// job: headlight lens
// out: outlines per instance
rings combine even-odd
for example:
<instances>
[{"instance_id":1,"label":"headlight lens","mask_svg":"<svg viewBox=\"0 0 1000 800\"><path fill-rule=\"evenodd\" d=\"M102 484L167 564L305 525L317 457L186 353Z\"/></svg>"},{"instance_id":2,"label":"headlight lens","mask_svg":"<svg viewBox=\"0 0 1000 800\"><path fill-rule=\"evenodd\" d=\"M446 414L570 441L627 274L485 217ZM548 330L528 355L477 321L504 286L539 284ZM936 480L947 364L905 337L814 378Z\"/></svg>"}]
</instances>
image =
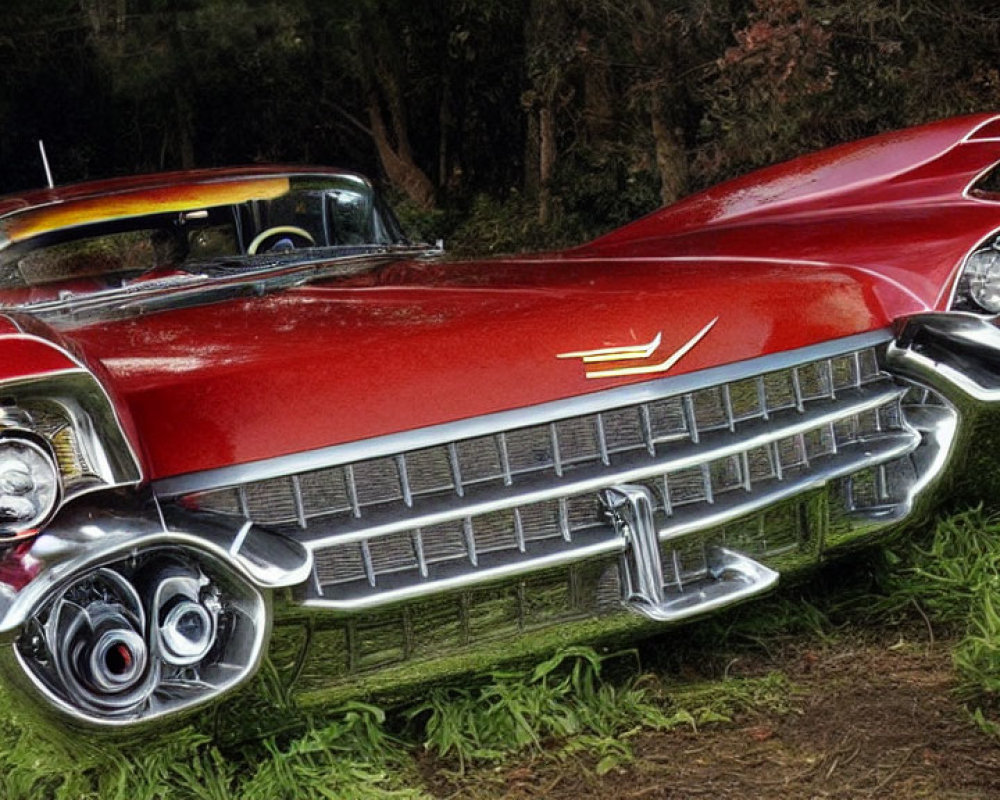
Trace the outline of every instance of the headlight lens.
<instances>
[{"instance_id":1,"label":"headlight lens","mask_svg":"<svg viewBox=\"0 0 1000 800\"><path fill-rule=\"evenodd\" d=\"M48 519L57 504L60 488L58 471L52 456L45 447L26 437L8 436L0 440L0 536L13 536L38 527Z\"/></svg>"},{"instance_id":2,"label":"headlight lens","mask_svg":"<svg viewBox=\"0 0 1000 800\"><path fill-rule=\"evenodd\" d=\"M965 272L969 296L978 306L992 313L1000 313L1000 251L993 247L989 247L975 252L969 257L966 263Z\"/></svg>"}]
</instances>

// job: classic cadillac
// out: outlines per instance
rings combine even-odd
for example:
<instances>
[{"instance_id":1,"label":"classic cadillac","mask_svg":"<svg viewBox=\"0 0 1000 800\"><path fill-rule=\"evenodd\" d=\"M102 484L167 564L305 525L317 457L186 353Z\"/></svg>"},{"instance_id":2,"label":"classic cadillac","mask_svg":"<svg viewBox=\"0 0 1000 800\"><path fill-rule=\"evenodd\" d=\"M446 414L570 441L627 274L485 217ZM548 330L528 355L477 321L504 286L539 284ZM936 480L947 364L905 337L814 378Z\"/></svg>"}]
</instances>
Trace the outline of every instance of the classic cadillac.
<instances>
[{"instance_id":1,"label":"classic cadillac","mask_svg":"<svg viewBox=\"0 0 1000 800\"><path fill-rule=\"evenodd\" d=\"M215 715L255 709L260 721L321 706L349 693L490 666L575 641L643 633L751 598L841 552L905 528L991 451L989 410L1000 398L1000 200L989 172L1000 159L1000 116L981 115L948 120L824 151L712 188L571 251L482 262L447 261L436 248L411 244L364 178L339 170L259 167L157 175L60 187L0 199L0 626L2 666L11 694L49 719L98 729L138 726L210 704Z\"/></svg>"}]
</instances>

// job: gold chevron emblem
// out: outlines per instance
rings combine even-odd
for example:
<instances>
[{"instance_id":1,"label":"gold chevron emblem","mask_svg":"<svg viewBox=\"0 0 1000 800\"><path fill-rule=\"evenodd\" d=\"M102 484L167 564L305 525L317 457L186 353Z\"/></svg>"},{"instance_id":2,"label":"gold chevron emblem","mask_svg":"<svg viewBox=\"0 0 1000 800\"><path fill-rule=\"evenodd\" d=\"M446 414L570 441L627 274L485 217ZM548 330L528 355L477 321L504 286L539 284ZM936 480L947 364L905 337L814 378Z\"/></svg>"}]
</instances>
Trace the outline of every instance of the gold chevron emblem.
<instances>
[{"instance_id":1,"label":"gold chevron emblem","mask_svg":"<svg viewBox=\"0 0 1000 800\"><path fill-rule=\"evenodd\" d=\"M571 352L559 354L555 357L562 359L578 359L585 364L619 361L637 361L651 358L657 351L662 341L662 330L648 343ZM668 371L706 336L720 317L716 317L663 361L652 365L638 365L617 367L587 371L584 376L589 379L663 373Z\"/></svg>"}]
</instances>

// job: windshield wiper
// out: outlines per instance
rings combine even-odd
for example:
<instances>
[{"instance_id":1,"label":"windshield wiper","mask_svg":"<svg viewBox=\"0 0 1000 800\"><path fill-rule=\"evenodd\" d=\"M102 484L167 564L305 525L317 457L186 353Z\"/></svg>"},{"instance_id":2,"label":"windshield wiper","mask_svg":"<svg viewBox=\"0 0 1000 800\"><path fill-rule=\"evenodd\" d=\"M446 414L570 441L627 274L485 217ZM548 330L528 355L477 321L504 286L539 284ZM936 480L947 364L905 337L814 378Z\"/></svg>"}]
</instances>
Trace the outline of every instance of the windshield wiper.
<instances>
[{"instance_id":1,"label":"windshield wiper","mask_svg":"<svg viewBox=\"0 0 1000 800\"><path fill-rule=\"evenodd\" d=\"M188 265L193 271L175 272L168 275L140 278L120 287L19 306L23 310L56 319L68 316L74 319L104 314L110 308L135 313L182 305L215 301L237 296L259 295L292 287L312 280L353 275L371 270L382 264L402 258L425 258L441 255L441 249L401 245L352 247L353 253L345 254L343 248L313 248L286 254L263 254L259 256L229 257Z\"/></svg>"}]
</instances>

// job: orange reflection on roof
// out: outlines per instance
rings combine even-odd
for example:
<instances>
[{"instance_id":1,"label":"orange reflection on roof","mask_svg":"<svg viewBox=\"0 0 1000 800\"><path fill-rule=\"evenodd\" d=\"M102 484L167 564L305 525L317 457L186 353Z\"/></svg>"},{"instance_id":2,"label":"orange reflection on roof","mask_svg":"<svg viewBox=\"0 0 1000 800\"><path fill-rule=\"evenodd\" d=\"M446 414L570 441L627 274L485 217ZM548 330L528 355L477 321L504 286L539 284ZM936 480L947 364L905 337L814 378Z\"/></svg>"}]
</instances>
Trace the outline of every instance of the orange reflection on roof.
<instances>
[{"instance_id":1,"label":"orange reflection on roof","mask_svg":"<svg viewBox=\"0 0 1000 800\"><path fill-rule=\"evenodd\" d=\"M138 192L116 194L42 207L13 215L3 222L4 232L10 241L17 242L51 231L90 223L141 216L149 214L190 211L258 199L271 199L287 193L291 187L288 176L257 179L171 186Z\"/></svg>"}]
</instances>

